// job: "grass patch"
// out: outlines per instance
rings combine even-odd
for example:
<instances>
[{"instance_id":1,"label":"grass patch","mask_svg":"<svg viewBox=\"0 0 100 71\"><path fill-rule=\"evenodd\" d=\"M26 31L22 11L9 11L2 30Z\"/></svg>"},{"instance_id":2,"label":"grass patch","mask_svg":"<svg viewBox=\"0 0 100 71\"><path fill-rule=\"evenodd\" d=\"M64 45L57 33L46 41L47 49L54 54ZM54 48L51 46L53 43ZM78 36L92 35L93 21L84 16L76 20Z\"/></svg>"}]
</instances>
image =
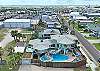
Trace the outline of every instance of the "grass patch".
<instances>
[{"instance_id":1,"label":"grass patch","mask_svg":"<svg viewBox=\"0 0 100 71\"><path fill-rule=\"evenodd\" d=\"M86 67L86 71L92 71L91 68L92 67L88 67L87 69Z\"/></svg>"},{"instance_id":2,"label":"grass patch","mask_svg":"<svg viewBox=\"0 0 100 71\"><path fill-rule=\"evenodd\" d=\"M12 41L5 46L4 49L3 59L6 60L6 56L8 56L8 54L9 54L7 50L8 50L9 47L15 47L16 45L16 43L14 39L13 41Z\"/></svg>"},{"instance_id":3,"label":"grass patch","mask_svg":"<svg viewBox=\"0 0 100 71\"><path fill-rule=\"evenodd\" d=\"M23 33L32 33L33 31L28 29L24 29L20 32Z\"/></svg>"},{"instance_id":4,"label":"grass patch","mask_svg":"<svg viewBox=\"0 0 100 71\"><path fill-rule=\"evenodd\" d=\"M9 31L6 29L0 29L0 40L3 40L5 35L4 33L7 33Z\"/></svg>"},{"instance_id":5,"label":"grass patch","mask_svg":"<svg viewBox=\"0 0 100 71\"><path fill-rule=\"evenodd\" d=\"M10 71L7 65L0 65L0 71Z\"/></svg>"},{"instance_id":6,"label":"grass patch","mask_svg":"<svg viewBox=\"0 0 100 71\"><path fill-rule=\"evenodd\" d=\"M9 65L0 65L0 71L18 71L20 66L21 65L16 65L13 69L9 69Z\"/></svg>"},{"instance_id":7,"label":"grass patch","mask_svg":"<svg viewBox=\"0 0 100 71\"><path fill-rule=\"evenodd\" d=\"M85 38L91 40L95 40L100 39L100 36L99 38L95 37L86 37L85 35Z\"/></svg>"},{"instance_id":8,"label":"grass patch","mask_svg":"<svg viewBox=\"0 0 100 71\"><path fill-rule=\"evenodd\" d=\"M74 71L80 71L80 69L78 68L74 68Z\"/></svg>"},{"instance_id":9,"label":"grass patch","mask_svg":"<svg viewBox=\"0 0 100 71\"><path fill-rule=\"evenodd\" d=\"M0 40L3 40L5 35L4 34L0 32Z\"/></svg>"},{"instance_id":10,"label":"grass patch","mask_svg":"<svg viewBox=\"0 0 100 71\"><path fill-rule=\"evenodd\" d=\"M10 47L10 46L15 47L16 45L16 43L14 39L12 42L11 40L11 42L7 44L5 48Z\"/></svg>"},{"instance_id":11,"label":"grass patch","mask_svg":"<svg viewBox=\"0 0 100 71\"><path fill-rule=\"evenodd\" d=\"M74 71L84 71L82 70L87 71L92 71L91 68L92 67L89 67L85 69L78 68L74 68Z\"/></svg>"},{"instance_id":12,"label":"grass patch","mask_svg":"<svg viewBox=\"0 0 100 71\"><path fill-rule=\"evenodd\" d=\"M100 43L93 43L94 46L99 50L100 50Z\"/></svg>"}]
</instances>

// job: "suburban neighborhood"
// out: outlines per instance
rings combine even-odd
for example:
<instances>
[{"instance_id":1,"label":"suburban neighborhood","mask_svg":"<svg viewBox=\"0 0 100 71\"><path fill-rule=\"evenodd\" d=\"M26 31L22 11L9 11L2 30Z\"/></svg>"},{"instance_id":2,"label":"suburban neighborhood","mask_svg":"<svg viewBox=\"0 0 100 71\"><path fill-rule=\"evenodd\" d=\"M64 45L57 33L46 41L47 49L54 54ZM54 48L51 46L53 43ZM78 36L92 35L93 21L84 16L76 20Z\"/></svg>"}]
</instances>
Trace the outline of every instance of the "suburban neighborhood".
<instances>
[{"instance_id":1,"label":"suburban neighborhood","mask_svg":"<svg viewBox=\"0 0 100 71\"><path fill-rule=\"evenodd\" d=\"M68 6L64 5L60 6L56 6L52 5L48 6L23 6L25 5L19 6L10 6L10 4L8 8L8 6L0 6L0 71L49 71L65 71L63 70L70 71L100 71L100 6L94 6L90 5L84 6L86 5L80 6Z\"/></svg>"}]
</instances>

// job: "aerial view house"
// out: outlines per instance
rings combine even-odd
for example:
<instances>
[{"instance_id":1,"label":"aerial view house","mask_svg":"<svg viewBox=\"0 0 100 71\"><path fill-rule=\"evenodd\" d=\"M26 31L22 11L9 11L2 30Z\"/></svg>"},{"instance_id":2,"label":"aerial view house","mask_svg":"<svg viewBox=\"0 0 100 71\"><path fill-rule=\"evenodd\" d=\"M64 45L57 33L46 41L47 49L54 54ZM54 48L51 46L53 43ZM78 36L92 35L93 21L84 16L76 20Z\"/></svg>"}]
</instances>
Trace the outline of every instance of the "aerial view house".
<instances>
[{"instance_id":1,"label":"aerial view house","mask_svg":"<svg viewBox=\"0 0 100 71\"><path fill-rule=\"evenodd\" d=\"M100 13L85 13L82 15L89 17L100 17Z\"/></svg>"},{"instance_id":2,"label":"aerial view house","mask_svg":"<svg viewBox=\"0 0 100 71\"><path fill-rule=\"evenodd\" d=\"M93 24L95 22L91 20L77 20L79 21L79 25L83 26L84 27L88 26L86 25L89 24Z\"/></svg>"},{"instance_id":3,"label":"aerial view house","mask_svg":"<svg viewBox=\"0 0 100 71\"><path fill-rule=\"evenodd\" d=\"M0 22L0 28L3 28L4 27L3 22Z\"/></svg>"},{"instance_id":4,"label":"aerial view house","mask_svg":"<svg viewBox=\"0 0 100 71\"><path fill-rule=\"evenodd\" d=\"M29 58L27 57L23 59L23 63L26 63L26 65L29 61L29 64L32 63L34 64L35 63L40 66L49 67L77 67L83 65L87 64L86 63L86 59L83 54L82 54L77 46L77 43L75 43L75 39L76 40L78 39L72 35L51 35L51 39L34 39L29 41L29 45L25 48L25 55L29 56Z\"/></svg>"},{"instance_id":5,"label":"aerial view house","mask_svg":"<svg viewBox=\"0 0 100 71\"><path fill-rule=\"evenodd\" d=\"M48 28L61 28L60 23L55 21L50 21L52 22L46 22Z\"/></svg>"},{"instance_id":6,"label":"aerial view house","mask_svg":"<svg viewBox=\"0 0 100 71\"><path fill-rule=\"evenodd\" d=\"M40 32L40 36L45 39L50 39L50 35L53 35L60 34L60 31L57 29L45 29L44 31Z\"/></svg>"},{"instance_id":7,"label":"aerial view house","mask_svg":"<svg viewBox=\"0 0 100 71\"><path fill-rule=\"evenodd\" d=\"M5 28L30 28L31 26L31 20L29 19L8 19L3 22Z\"/></svg>"},{"instance_id":8,"label":"aerial view house","mask_svg":"<svg viewBox=\"0 0 100 71\"><path fill-rule=\"evenodd\" d=\"M71 19L76 20L87 20L87 17L83 16L75 16Z\"/></svg>"}]
</instances>

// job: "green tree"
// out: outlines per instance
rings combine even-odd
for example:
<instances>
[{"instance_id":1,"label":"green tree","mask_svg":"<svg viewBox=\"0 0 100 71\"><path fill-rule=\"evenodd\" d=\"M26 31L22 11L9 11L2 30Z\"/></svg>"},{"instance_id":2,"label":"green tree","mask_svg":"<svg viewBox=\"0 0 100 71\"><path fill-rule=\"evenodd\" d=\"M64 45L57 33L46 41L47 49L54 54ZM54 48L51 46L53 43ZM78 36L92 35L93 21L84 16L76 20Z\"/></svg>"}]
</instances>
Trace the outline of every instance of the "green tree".
<instances>
[{"instance_id":1,"label":"green tree","mask_svg":"<svg viewBox=\"0 0 100 71\"><path fill-rule=\"evenodd\" d=\"M24 43L24 38L26 38L25 34L22 34L22 37Z\"/></svg>"},{"instance_id":2,"label":"green tree","mask_svg":"<svg viewBox=\"0 0 100 71\"><path fill-rule=\"evenodd\" d=\"M8 49L7 50L9 54L9 55L13 54L15 50L14 51L14 47L10 46L6 48Z\"/></svg>"},{"instance_id":3,"label":"green tree","mask_svg":"<svg viewBox=\"0 0 100 71\"><path fill-rule=\"evenodd\" d=\"M75 27L75 21L72 21L71 23L73 27L74 30Z\"/></svg>"},{"instance_id":4,"label":"green tree","mask_svg":"<svg viewBox=\"0 0 100 71\"><path fill-rule=\"evenodd\" d=\"M42 22L42 19L40 19L38 23L38 26L45 28L46 28L46 23Z\"/></svg>"},{"instance_id":5,"label":"green tree","mask_svg":"<svg viewBox=\"0 0 100 71\"><path fill-rule=\"evenodd\" d=\"M18 39L17 38L17 35L18 31L17 30L13 31L12 29L11 34L13 38L14 36L14 40Z\"/></svg>"},{"instance_id":6,"label":"green tree","mask_svg":"<svg viewBox=\"0 0 100 71\"><path fill-rule=\"evenodd\" d=\"M77 21L78 26L78 30L79 28L80 21Z\"/></svg>"},{"instance_id":7,"label":"green tree","mask_svg":"<svg viewBox=\"0 0 100 71\"><path fill-rule=\"evenodd\" d=\"M17 37L19 38L19 41L22 36L22 34L21 33L17 33Z\"/></svg>"},{"instance_id":8,"label":"green tree","mask_svg":"<svg viewBox=\"0 0 100 71\"><path fill-rule=\"evenodd\" d=\"M2 47L0 47L0 59L2 63L2 58L4 51Z\"/></svg>"},{"instance_id":9,"label":"green tree","mask_svg":"<svg viewBox=\"0 0 100 71\"><path fill-rule=\"evenodd\" d=\"M39 34L38 31L35 31L32 35L32 39L34 39L38 38Z\"/></svg>"},{"instance_id":10,"label":"green tree","mask_svg":"<svg viewBox=\"0 0 100 71\"><path fill-rule=\"evenodd\" d=\"M69 27L71 23L71 20L68 21Z\"/></svg>"}]
</instances>

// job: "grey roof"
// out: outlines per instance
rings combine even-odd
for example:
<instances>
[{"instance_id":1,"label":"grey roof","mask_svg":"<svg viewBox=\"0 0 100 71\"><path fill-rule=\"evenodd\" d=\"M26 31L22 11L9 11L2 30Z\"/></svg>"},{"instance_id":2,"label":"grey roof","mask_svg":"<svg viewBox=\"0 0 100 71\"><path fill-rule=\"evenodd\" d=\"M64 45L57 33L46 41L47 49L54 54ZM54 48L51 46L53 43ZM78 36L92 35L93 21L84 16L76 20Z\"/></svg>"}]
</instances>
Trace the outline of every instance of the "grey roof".
<instances>
[{"instance_id":1,"label":"grey roof","mask_svg":"<svg viewBox=\"0 0 100 71\"><path fill-rule=\"evenodd\" d=\"M61 24L59 22L55 22L49 21L51 22L45 22L48 24L56 24L54 23L59 24Z\"/></svg>"},{"instance_id":2,"label":"grey roof","mask_svg":"<svg viewBox=\"0 0 100 71\"><path fill-rule=\"evenodd\" d=\"M50 48L50 45L56 43L57 43L57 41L53 39L45 39L41 41L41 39L33 39L35 40L31 40L30 39L29 44L33 45L33 47L34 49L43 50Z\"/></svg>"},{"instance_id":3,"label":"grey roof","mask_svg":"<svg viewBox=\"0 0 100 71\"><path fill-rule=\"evenodd\" d=\"M98 31L100 32L100 26L99 26L96 24L87 24L87 28L91 30Z\"/></svg>"},{"instance_id":4,"label":"grey roof","mask_svg":"<svg viewBox=\"0 0 100 71\"><path fill-rule=\"evenodd\" d=\"M70 14L71 16L75 15L79 15L79 12L71 12Z\"/></svg>"},{"instance_id":5,"label":"grey roof","mask_svg":"<svg viewBox=\"0 0 100 71\"><path fill-rule=\"evenodd\" d=\"M47 29L43 31L43 34L60 34L60 31L57 29Z\"/></svg>"},{"instance_id":6,"label":"grey roof","mask_svg":"<svg viewBox=\"0 0 100 71\"><path fill-rule=\"evenodd\" d=\"M66 44L66 45L74 44L76 42L70 36L69 37L65 35L51 35L51 39L54 39L57 40L57 42L62 44ZM70 38L69 37L70 37Z\"/></svg>"},{"instance_id":7,"label":"grey roof","mask_svg":"<svg viewBox=\"0 0 100 71\"><path fill-rule=\"evenodd\" d=\"M79 20L81 24L82 23L93 23L95 21L89 20Z\"/></svg>"}]
</instances>

